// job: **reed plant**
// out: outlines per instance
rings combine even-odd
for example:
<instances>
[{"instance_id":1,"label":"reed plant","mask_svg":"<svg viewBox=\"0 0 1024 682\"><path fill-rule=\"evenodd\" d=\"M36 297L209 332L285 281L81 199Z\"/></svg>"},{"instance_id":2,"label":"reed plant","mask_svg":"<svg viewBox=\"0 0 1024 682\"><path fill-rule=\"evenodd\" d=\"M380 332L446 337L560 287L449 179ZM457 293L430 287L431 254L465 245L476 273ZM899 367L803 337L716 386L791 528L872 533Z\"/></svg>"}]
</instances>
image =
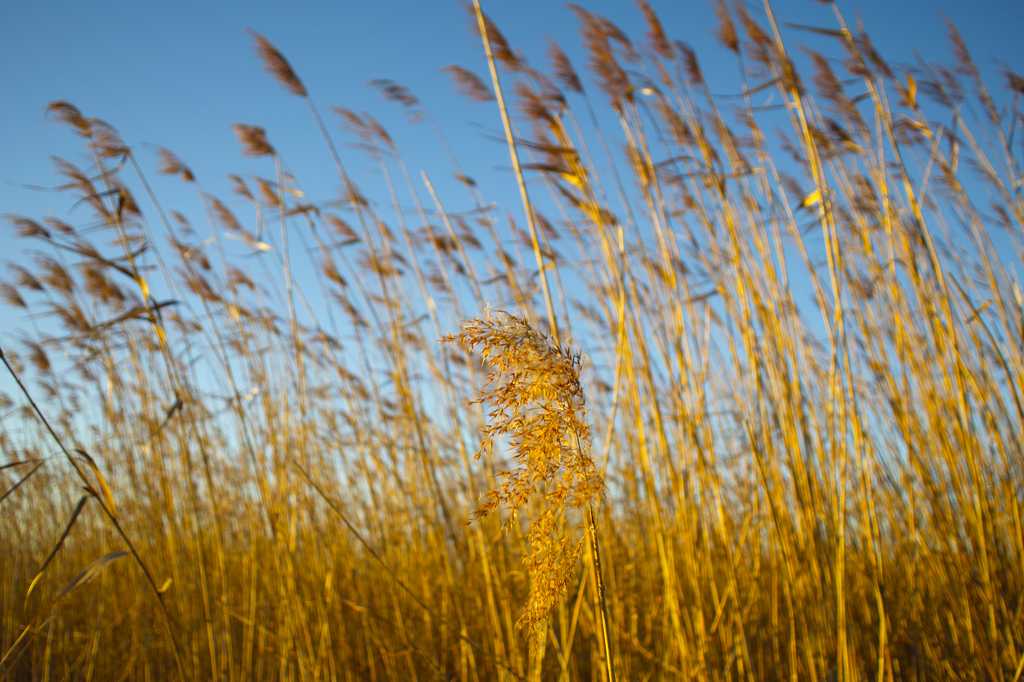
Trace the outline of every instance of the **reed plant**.
<instances>
[{"instance_id":1,"label":"reed plant","mask_svg":"<svg viewBox=\"0 0 1024 682\"><path fill-rule=\"evenodd\" d=\"M542 68L512 46L476 2L470 12L487 62L449 70L460 91L497 108L520 202L505 208L458 165L412 173L394 139L373 115L334 107L341 134L288 61L265 37L254 34L258 59L289 95L305 99L341 180L339 196L312 199L266 129L235 125L242 152L267 169L259 176L232 175L232 198L207 193L203 173L164 149L156 169L196 193L195 216L164 206L145 162L114 128L63 101L47 113L82 139L89 163L55 160L66 194L92 213L88 219L6 217L31 257L6 263L0 296L26 328L3 338L4 392L0 401L0 680L678 680L1020 680L1024 671L1024 405L1024 302L1018 280L1024 220L1019 131L1024 79L1005 66L1000 90L989 90L956 27L949 26L952 64L892 65L837 11L830 27L790 26L833 43L831 56L787 46L772 8L717 2L717 37L735 59L743 91L728 99L714 94L691 47L671 40L651 6L638 0L647 35L635 40L599 14L574 5L593 80L586 80L554 42ZM405 84L377 80L383 99L440 132L445 128ZM345 139L379 170L381 194L368 193L346 169ZM434 173L454 173L465 192L455 197L430 181Z\"/></svg>"}]
</instances>

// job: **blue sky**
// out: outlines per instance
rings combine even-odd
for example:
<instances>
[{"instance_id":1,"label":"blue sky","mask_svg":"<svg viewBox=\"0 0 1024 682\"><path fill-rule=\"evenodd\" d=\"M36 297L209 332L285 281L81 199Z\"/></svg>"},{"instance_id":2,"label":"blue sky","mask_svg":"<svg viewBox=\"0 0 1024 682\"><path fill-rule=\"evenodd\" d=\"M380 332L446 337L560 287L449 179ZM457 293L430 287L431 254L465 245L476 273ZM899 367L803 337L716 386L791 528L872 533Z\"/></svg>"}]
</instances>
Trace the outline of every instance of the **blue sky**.
<instances>
[{"instance_id":1,"label":"blue sky","mask_svg":"<svg viewBox=\"0 0 1024 682\"><path fill-rule=\"evenodd\" d=\"M86 217L69 211L73 202L58 194L32 188L56 186L50 154L85 163L81 142L66 129L44 121L46 103L61 98L114 125L137 152L161 196L173 207L193 216L199 206L177 179L155 177L156 146L167 146L191 166L207 191L227 198L226 173L273 175L268 161L242 158L230 126L235 123L260 124L313 198L333 198L338 184L329 155L303 101L286 93L260 68L247 27L261 32L286 56L305 83L340 144L352 140L339 130L329 104L370 112L384 123L405 155L413 174L426 169L442 194L455 192L443 150L427 127L407 124L396 107L364 84L372 78L389 78L411 87L437 118L469 176L494 182L483 187L488 200L517 209L518 201L503 144L485 139L479 124L497 132L501 124L494 106L468 103L455 94L441 67L457 63L487 76L479 44L468 28L468 13L456 0L378 0L374 2L99 2L5 2L0 9L0 214L53 215L73 223ZM891 63L912 62L916 47L929 60L946 60L948 53L943 12L958 25L989 83L1003 87L995 59L1024 72L1020 27L1024 25L1024 3L1020 0L868 0L837 5L851 25L860 16L878 48ZM565 48L581 73L585 65L574 15L563 3L538 0L484 1L484 7L511 42L535 64L546 68L544 41L550 34ZM670 38L692 43L715 93L737 93L735 60L713 39L714 15L707 1L651 0ZM832 8L807 0L785 0L772 5L779 21L833 27ZM605 15L639 42L646 27L632 1L579 1L586 9ZM802 41L835 56L837 49L824 38L783 28L791 48ZM19 258L21 247L5 224L0 227L0 260ZM360 182L372 164L349 149L342 152L354 178ZM14 330L0 319L0 340ZM753 3L752 14L763 19L762 4Z\"/></svg>"},{"instance_id":2,"label":"blue sky","mask_svg":"<svg viewBox=\"0 0 1024 682\"><path fill-rule=\"evenodd\" d=\"M299 173L305 163L322 162L323 148L314 153L302 146L296 129L313 132L303 103L282 91L259 68L246 27L262 32L287 56L319 104L369 111L381 119L409 154L431 136L401 123L396 111L364 85L371 78L390 78L410 86L429 106L455 144L464 164L489 168L502 159L498 145L482 144L478 133L462 131L469 119L498 127L494 110L462 102L438 68L455 63L483 72L479 48L467 25L467 14L456 0L376 0L372 2L61 2L36 2L4 2L0 16L0 213L36 213L61 204L55 197L25 190L17 184L54 185L48 156L78 154L77 142L67 131L43 121L46 103L63 98L120 129L129 145L154 144L170 147L208 181L243 167L229 125L238 122L262 124ZM915 47L932 59L947 56L943 12L959 26L981 67L994 77L996 58L1024 71L1024 51L1019 32L1024 23L1024 3L1019 0L870 0L838 5L852 24L857 10L882 53L892 61L911 61ZM510 41L537 64L544 63L544 34L555 36L582 70L576 20L563 3L544 0L492 1L483 4ZM718 90L728 90L733 81L734 61L710 36L714 16L705 0L652 0L670 37L693 43L713 83L717 58L730 79ZM780 21L834 26L829 8L808 0L789 0L773 5ZM638 40L644 29L638 10L628 0L581 2L586 8L608 16ZM791 41L814 42L815 36L788 31ZM5 230L0 238L0 253L14 248Z\"/></svg>"}]
</instances>

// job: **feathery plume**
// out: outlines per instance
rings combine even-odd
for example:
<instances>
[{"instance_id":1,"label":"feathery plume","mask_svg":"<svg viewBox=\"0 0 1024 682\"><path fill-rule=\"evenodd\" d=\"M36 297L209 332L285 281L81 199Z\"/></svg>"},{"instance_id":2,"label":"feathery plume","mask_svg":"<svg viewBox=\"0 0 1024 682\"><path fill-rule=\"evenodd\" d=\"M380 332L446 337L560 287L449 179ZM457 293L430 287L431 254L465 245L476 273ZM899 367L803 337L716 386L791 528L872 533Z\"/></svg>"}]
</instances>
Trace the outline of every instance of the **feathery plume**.
<instances>
[{"instance_id":1,"label":"feathery plume","mask_svg":"<svg viewBox=\"0 0 1024 682\"><path fill-rule=\"evenodd\" d=\"M734 53L739 54L739 42L735 25L727 6L723 0L718 0L715 10L715 14L719 20L719 25L715 33L721 44Z\"/></svg>"},{"instance_id":2,"label":"feathery plume","mask_svg":"<svg viewBox=\"0 0 1024 682\"><path fill-rule=\"evenodd\" d=\"M514 53L504 36L490 18L484 13L483 19L494 58L510 72L519 72L523 70L523 63ZM480 39L479 23L472 5L468 5L468 9L471 15L470 27L476 37Z\"/></svg>"},{"instance_id":3,"label":"feathery plume","mask_svg":"<svg viewBox=\"0 0 1024 682\"><path fill-rule=\"evenodd\" d=\"M494 95L488 87L477 75L462 67L455 65L440 68L441 72L449 72L459 94L477 102L486 102L494 100Z\"/></svg>"},{"instance_id":4,"label":"feathery plume","mask_svg":"<svg viewBox=\"0 0 1024 682\"><path fill-rule=\"evenodd\" d=\"M158 152L160 163L157 171L162 174L178 175L186 182L193 182L195 178L191 170L174 154L165 148L160 148Z\"/></svg>"},{"instance_id":5,"label":"feathery plume","mask_svg":"<svg viewBox=\"0 0 1024 682\"><path fill-rule=\"evenodd\" d=\"M667 38L660 20L654 10L646 0L636 0L636 3L644 16L649 28L646 35L656 53L663 58L669 60L673 58L673 50L671 42Z\"/></svg>"},{"instance_id":6,"label":"feathery plume","mask_svg":"<svg viewBox=\"0 0 1024 682\"><path fill-rule=\"evenodd\" d=\"M556 80L564 87L570 91L582 94L583 90L582 85L577 73L568 58L558 44L551 40L549 43L548 56L551 61Z\"/></svg>"},{"instance_id":7,"label":"feathery plume","mask_svg":"<svg viewBox=\"0 0 1024 682\"><path fill-rule=\"evenodd\" d=\"M460 334L446 336L443 341L480 353L489 368L487 387L476 401L490 404L491 410L478 457L492 453L498 443L509 442L515 464L498 489L487 492L487 500L472 516L477 519L503 507L511 513L503 526L507 529L516 523L520 510L531 500L544 500L544 510L531 524L527 533L531 552L522 560L530 575L530 599L518 623L535 635L543 630L549 609L565 591L584 548L582 535L564 530L566 512L579 512L600 497L603 483L590 455L590 434L584 395L579 377L582 364L581 354L554 345L549 337L536 330L525 318L500 311L488 312L485 318L465 321Z\"/></svg>"},{"instance_id":8,"label":"feathery plume","mask_svg":"<svg viewBox=\"0 0 1024 682\"><path fill-rule=\"evenodd\" d=\"M71 126L80 137L87 138L91 135L91 128L90 121L82 115L79 109L70 103L65 101L54 101L49 104L46 110L46 117L59 123L63 123Z\"/></svg>"},{"instance_id":9,"label":"feathery plume","mask_svg":"<svg viewBox=\"0 0 1024 682\"><path fill-rule=\"evenodd\" d=\"M255 39L257 54L263 63L266 71L285 87L290 93L303 97L307 97L308 93L305 87L283 55L264 37L250 28L249 34Z\"/></svg>"},{"instance_id":10,"label":"feathery plume","mask_svg":"<svg viewBox=\"0 0 1024 682\"><path fill-rule=\"evenodd\" d=\"M376 79L368 82L368 86L378 89L385 100L399 103L406 111L407 117L410 123L418 123L422 121L425 115L422 104L410 89L403 85L387 79Z\"/></svg>"},{"instance_id":11,"label":"feathery plume","mask_svg":"<svg viewBox=\"0 0 1024 682\"><path fill-rule=\"evenodd\" d=\"M243 148L243 155L251 157L271 156L275 154L273 147L268 142L264 128L243 124L234 124L232 128Z\"/></svg>"}]
</instances>

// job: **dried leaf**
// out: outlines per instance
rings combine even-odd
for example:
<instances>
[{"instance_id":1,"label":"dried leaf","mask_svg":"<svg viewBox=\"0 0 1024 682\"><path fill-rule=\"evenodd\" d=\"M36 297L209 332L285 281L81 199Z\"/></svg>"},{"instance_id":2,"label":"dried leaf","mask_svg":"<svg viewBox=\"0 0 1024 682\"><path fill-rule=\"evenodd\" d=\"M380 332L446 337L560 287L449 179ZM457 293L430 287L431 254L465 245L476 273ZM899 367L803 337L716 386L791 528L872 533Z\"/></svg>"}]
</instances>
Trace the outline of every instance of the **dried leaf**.
<instances>
[{"instance_id":1,"label":"dried leaf","mask_svg":"<svg viewBox=\"0 0 1024 682\"><path fill-rule=\"evenodd\" d=\"M115 551L102 556L91 564L68 584L61 593L60 596L64 596L77 587L86 584L95 578L113 562L129 554L125 551Z\"/></svg>"},{"instance_id":2,"label":"dried leaf","mask_svg":"<svg viewBox=\"0 0 1024 682\"><path fill-rule=\"evenodd\" d=\"M34 587L61 547L78 517L88 500L90 496L83 496L79 501L68 522L61 536L58 540L53 549L31 582L26 592L25 600L27 601Z\"/></svg>"},{"instance_id":3,"label":"dried leaf","mask_svg":"<svg viewBox=\"0 0 1024 682\"><path fill-rule=\"evenodd\" d=\"M116 517L116 507L110 490L97 465L88 453L80 449L74 450L84 458L98 480L102 493L104 503L112 516Z\"/></svg>"}]
</instances>

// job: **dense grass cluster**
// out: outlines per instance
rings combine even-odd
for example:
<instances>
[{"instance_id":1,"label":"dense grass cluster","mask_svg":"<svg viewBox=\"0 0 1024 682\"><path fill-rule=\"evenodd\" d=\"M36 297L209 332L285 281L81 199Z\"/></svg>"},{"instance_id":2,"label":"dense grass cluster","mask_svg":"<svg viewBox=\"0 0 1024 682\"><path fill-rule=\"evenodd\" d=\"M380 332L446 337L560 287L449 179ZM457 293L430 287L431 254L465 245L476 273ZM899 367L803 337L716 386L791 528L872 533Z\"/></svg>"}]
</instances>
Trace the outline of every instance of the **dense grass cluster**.
<instances>
[{"instance_id":1,"label":"dense grass cluster","mask_svg":"<svg viewBox=\"0 0 1024 682\"><path fill-rule=\"evenodd\" d=\"M370 115L335 110L389 190L368 198L356 183L299 74L264 37L255 36L262 64L291 95L306 99L337 165L342 195L311 200L260 127L235 126L244 155L265 159L268 177L233 177L234 198L208 195L187 163L162 150L159 170L196 189L204 223L163 206L134 152L111 126L59 101L48 112L80 136L93 160L88 168L57 160L65 191L93 212L83 224L9 216L7 222L35 251L31 262L7 262L0 295L31 324L3 353L11 393L0 397L0 680L608 680L1018 680L1024 663L1024 405L1024 307L1018 281L1024 223L1018 104L1024 79L1006 70L1006 88L990 92L952 25L953 64L894 68L837 13L830 57L784 46L772 12L719 4L717 36L735 57L745 92L727 101L712 95L693 50L669 40L650 7L638 1L650 30L641 41L577 7L593 86L553 43L544 68L528 62L481 13L473 15L487 58L479 72L451 67L459 91L500 111L521 205L496 207L456 165L466 198L439 196L426 177L410 173L389 133ZM377 80L383 98L422 120L430 116L411 89ZM484 313L488 304L523 316Z\"/></svg>"}]
</instances>

